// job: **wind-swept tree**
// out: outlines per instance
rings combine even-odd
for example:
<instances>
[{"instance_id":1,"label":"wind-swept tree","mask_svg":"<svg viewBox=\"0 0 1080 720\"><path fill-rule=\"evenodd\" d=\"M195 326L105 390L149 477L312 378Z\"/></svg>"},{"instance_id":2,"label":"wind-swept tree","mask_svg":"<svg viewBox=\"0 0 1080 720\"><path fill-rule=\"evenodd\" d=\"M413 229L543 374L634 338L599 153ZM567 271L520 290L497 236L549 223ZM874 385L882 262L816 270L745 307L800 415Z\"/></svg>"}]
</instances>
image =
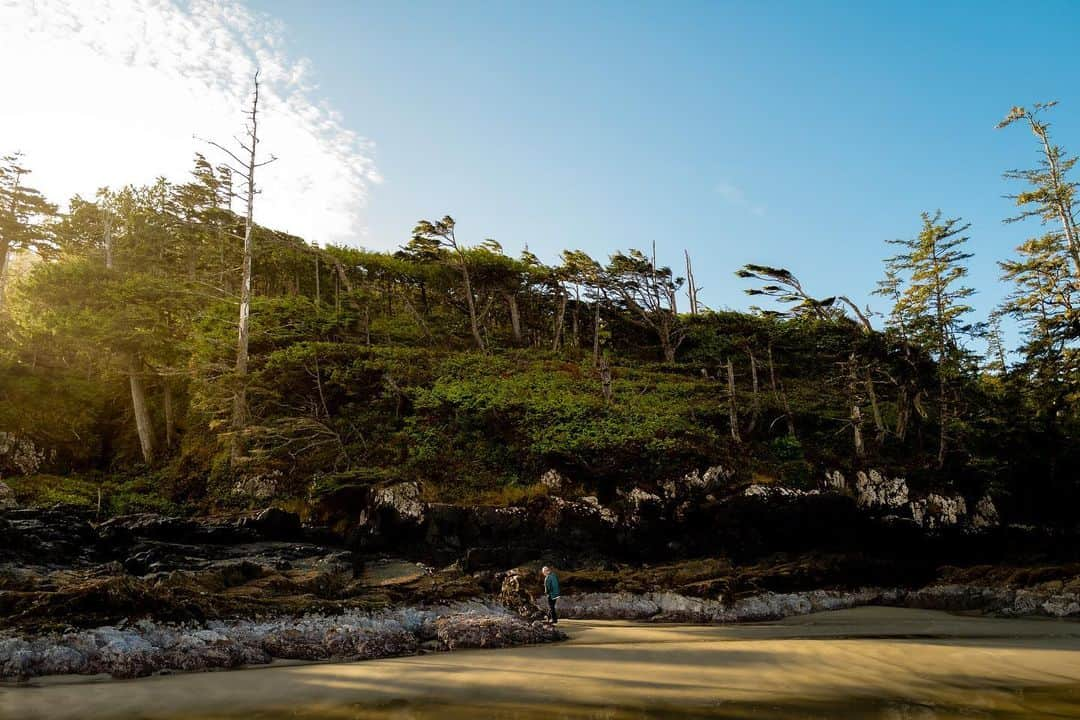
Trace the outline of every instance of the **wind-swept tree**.
<instances>
[{"instance_id":1,"label":"wind-swept tree","mask_svg":"<svg viewBox=\"0 0 1080 720\"><path fill-rule=\"evenodd\" d=\"M456 221L448 215L435 222L420 220L413 231L413 237L409 245L410 250L437 258L441 256L439 250L448 250L450 260L454 265L461 276L470 330L476 347L482 352L487 349L481 332L476 297L474 291L467 248L457 240L455 231Z\"/></svg>"},{"instance_id":2,"label":"wind-swept tree","mask_svg":"<svg viewBox=\"0 0 1080 720\"><path fill-rule=\"evenodd\" d=\"M602 274L603 286L607 292L623 305L631 322L652 331L658 339L665 362L674 362L678 349L685 337L685 329L679 320L677 306L677 292L683 285L683 278L674 276L671 268L658 266L654 255L650 258L639 250L632 249L625 253L621 252L612 255Z\"/></svg>"},{"instance_id":3,"label":"wind-swept tree","mask_svg":"<svg viewBox=\"0 0 1080 720\"><path fill-rule=\"evenodd\" d=\"M1071 259L1075 277L1080 278L1080 230L1077 225L1076 214L1078 183L1068 178L1078 159L1069 156L1063 148L1053 143L1049 131L1050 125L1040 119L1040 114L1058 104L1054 102L1037 103L1029 110L1023 107L1013 107L1007 116L997 125L998 130L1016 123L1026 123L1037 139L1040 156L1039 164L1035 169L1009 171L1004 174L1007 179L1022 181L1028 185L1028 190L1012 196L1021 212L1006 222L1014 222L1030 218L1038 218L1044 224L1052 223L1058 228L1053 234L1061 239L1061 247Z\"/></svg>"}]
</instances>

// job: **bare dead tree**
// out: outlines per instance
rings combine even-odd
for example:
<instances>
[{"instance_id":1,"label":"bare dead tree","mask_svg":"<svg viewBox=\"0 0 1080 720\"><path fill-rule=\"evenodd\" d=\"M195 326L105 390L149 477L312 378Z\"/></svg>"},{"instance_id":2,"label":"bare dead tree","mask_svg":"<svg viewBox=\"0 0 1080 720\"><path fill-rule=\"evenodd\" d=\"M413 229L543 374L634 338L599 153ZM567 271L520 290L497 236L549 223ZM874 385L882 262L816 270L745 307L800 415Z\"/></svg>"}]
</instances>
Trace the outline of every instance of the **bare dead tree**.
<instances>
[{"instance_id":1,"label":"bare dead tree","mask_svg":"<svg viewBox=\"0 0 1080 720\"><path fill-rule=\"evenodd\" d=\"M690 315L696 315L699 313L698 292L702 289L696 285L690 256L687 250L684 250L686 273L687 292L690 308Z\"/></svg>"},{"instance_id":2,"label":"bare dead tree","mask_svg":"<svg viewBox=\"0 0 1080 720\"><path fill-rule=\"evenodd\" d=\"M239 317L235 370L237 386L234 393L232 424L231 458L235 462L242 453L241 436L248 422L247 383L252 285L254 210L255 197L258 192L256 181L256 170L277 160L272 154L267 160L260 160L258 154L259 137L258 132L260 89L259 72L255 71L253 79L253 93L250 107L246 112L245 138L234 137L237 150L232 150L215 141L207 140L209 144L224 152L236 165L227 165L232 175L242 179L244 188L242 198L245 203L245 218L243 240L243 255Z\"/></svg>"}]
</instances>

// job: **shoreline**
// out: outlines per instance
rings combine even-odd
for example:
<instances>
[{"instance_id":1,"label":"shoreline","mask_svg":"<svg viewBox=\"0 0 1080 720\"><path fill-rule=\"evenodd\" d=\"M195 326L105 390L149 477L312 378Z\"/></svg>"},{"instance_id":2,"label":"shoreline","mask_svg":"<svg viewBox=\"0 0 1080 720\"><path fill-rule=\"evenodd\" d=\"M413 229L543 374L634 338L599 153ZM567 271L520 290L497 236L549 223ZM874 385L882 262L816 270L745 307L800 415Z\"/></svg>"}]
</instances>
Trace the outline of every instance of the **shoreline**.
<instances>
[{"instance_id":1,"label":"shoreline","mask_svg":"<svg viewBox=\"0 0 1080 720\"><path fill-rule=\"evenodd\" d=\"M323 663L367 661L462 649L514 647L565 640L565 635L545 622L528 621L496 601L481 600L423 607L404 606L380 611L315 614L189 624L160 623L144 619L128 625L25 637L0 635L0 686L15 687L44 677L129 678L230 669L269 667L288 661ZM569 620L620 620L651 624L676 623L718 627L772 621L864 607L925 610L972 614L988 618L1080 620L1080 599L1074 594L935 584L918 590L867 588L851 591L820 590L788 593L761 593L728 603L667 592L629 593L584 593L562 597L559 617Z\"/></svg>"},{"instance_id":2,"label":"shoreline","mask_svg":"<svg viewBox=\"0 0 1080 720\"><path fill-rule=\"evenodd\" d=\"M408 710L414 718L469 717L466 710L507 708L507 717L537 719L565 706L567 717L588 717L598 709L614 709L604 717L623 718L622 710L668 707L720 717L741 717L752 708L866 707L883 701L946 708L961 704L1022 714L1033 711L1032 698L1045 697L1035 710L1080 711L1080 625L1040 620L977 618L934 611L879 607L865 607L790 618L776 622L705 626L611 621L567 621L568 641L482 653L471 650L350 663L305 663L257 668L261 672L189 673L119 682L57 678L24 687L0 687L0 719L5 720L68 720L240 718L257 711L260 718L393 718Z\"/></svg>"}]
</instances>

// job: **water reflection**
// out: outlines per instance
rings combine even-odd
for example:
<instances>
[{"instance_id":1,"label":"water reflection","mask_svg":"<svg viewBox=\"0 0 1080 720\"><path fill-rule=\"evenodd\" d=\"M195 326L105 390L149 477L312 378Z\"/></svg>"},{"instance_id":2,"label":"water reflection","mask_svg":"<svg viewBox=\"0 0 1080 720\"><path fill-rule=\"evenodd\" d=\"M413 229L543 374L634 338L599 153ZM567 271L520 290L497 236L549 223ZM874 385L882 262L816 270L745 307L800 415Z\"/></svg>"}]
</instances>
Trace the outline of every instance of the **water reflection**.
<instances>
[{"instance_id":1,"label":"water reflection","mask_svg":"<svg viewBox=\"0 0 1080 720\"><path fill-rule=\"evenodd\" d=\"M396 701L379 705L314 706L220 715L185 715L171 720L332 720L659 720L733 720L737 718L759 718L769 720L860 718L888 720L943 720L981 718L1000 720L1015 718L1080 718L1080 684L1019 689L987 689L957 688L958 696L966 696L955 704L924 704L903 700L866 697L819 700L770 702L724 702L709 706L683 707L633 707L542 705L474 704Z\"/></svg>"}]
</instances>

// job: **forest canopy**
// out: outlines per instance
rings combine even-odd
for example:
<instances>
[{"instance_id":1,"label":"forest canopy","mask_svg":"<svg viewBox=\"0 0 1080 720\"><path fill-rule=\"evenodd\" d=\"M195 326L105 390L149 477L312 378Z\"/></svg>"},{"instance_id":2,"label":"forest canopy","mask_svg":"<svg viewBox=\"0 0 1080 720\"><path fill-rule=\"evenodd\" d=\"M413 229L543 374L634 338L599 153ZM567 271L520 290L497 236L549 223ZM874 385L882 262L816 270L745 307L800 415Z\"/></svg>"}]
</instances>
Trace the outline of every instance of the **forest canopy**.
<instances>
[{"instance_id":1,"label":"forest canopy","mask_svg":"<svg viewBox=\"0 0 1080 720\"><path fill-rule=\"evenodd\" d=\"M1073 158L1055 143L1045 119L1052 103L1012 109L998 127L1026 129L1035 139L1033 168L1006 172L1017 208L1017 247L999 266L1011 290L1004 304L980 319L968 304L967 262L979 245L969 224L940 210L924 212L881 269L879 316L849 300L846 288L807 288L794 268L749 265L733 271L748 293L769 304L746 313L706 309L694 280L692 259L674 240L598 258L571 248L550 265L529 252L510 257L495 240L458 237L452 216L421 219L394 252L322 245L259 225L255 170L270 159L257 157L254 133L237 149L197 155L188 181L101 189L92 197L72 197L63 210L34 189L31 159L9 154L0 164L0 473L38 497L71 502L105 501L112 513L145 507L200 508L244 504L260 493L308 504L343 487L419 479L433 497L462 501L515 502L545 490L535 480L552 467L599 493L707 463L726 462L743 474L810 489L832 468L890 467L928 486L952 485L963 492L992 492L1013 519L1065 520L1080 495L1080 393L1078 389L1080 250ZM1005 347L1000 324L1007 317L1022 329L1019 347ZM679 257L679 267L664 266L658 255Z\"/></svg>"}]
</instances>

